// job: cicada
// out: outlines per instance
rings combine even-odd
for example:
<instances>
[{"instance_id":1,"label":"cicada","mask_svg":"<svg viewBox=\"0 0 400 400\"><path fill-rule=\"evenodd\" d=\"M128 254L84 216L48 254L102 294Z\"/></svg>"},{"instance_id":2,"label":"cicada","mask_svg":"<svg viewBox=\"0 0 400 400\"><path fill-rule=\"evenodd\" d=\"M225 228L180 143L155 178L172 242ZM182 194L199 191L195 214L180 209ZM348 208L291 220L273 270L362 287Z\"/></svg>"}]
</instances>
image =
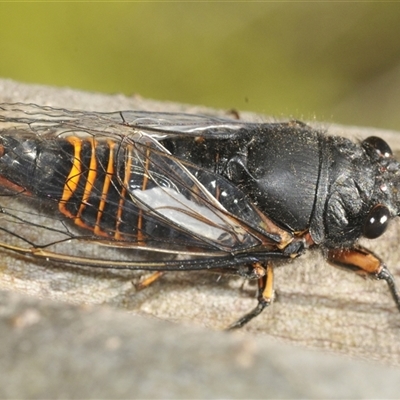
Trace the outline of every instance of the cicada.
<instances>
[{"instance_id":1,"label":"cicada","mask_svg":"<svg viewBox=\"0 0 400 400\"><path fill-rule=\"evenodd\" d=\"M356 143L342 137L328 135L301 122L254 123L200 115L139 111L127 111L107 113L73 111L25 104L0 104L0 247L30 256L76 265L118 269L159 271L202 270L236 274L258 282L258 305L230 327L240 328L272 303L273 295L273 270L278 260L292 260L312 247L318 247L330 263L386 282L396 305L400 309L400 296L393 277L382 260L357 242L362 237L373 239L382 235L390 222L400 211L400 167L387 143L375 136ZM85 247L100 246L95 256L75 251L77 241L85 243ZM40 239L29 239L29 227L44 234ZM116 250L124 257L109 257L109 248ZM37 219L31 218L31 207L37 208Z\"/></svg>"}]
</instances>

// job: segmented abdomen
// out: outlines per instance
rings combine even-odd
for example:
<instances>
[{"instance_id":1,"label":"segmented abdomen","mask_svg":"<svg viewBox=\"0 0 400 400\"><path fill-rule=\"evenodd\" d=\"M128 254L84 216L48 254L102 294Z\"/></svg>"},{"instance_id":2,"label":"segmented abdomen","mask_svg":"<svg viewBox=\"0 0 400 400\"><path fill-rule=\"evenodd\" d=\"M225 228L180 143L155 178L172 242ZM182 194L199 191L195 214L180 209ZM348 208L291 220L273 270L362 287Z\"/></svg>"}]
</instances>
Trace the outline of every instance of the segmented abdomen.
<instances>
[{"instance_id":1,"label":"segmented abdomen","mask_svg":"<svg viewBox=\"0 0 400 400\"><path fill-rule=\"evenodd\" d=\"M1 137L0 168L0 175L15 185L39 198L52 199L57 202L60 211L77 225L90 230L98 236L105 236L118 240L127 239L138 243L154 230L152 218L148 216L144 222L140 211L135 205L126 189L128 181L131 186L135 183L145 189L146 179L143 173L135 174L130 153L132 149L132 144L122 145L113 139L97 141L93 138L81 138L73 136L65 138L49 139L42 140L38 138L29 139L9 135ZM158 221L157 226L158 232L164 228Z\"/></svg>"}]
</instances>

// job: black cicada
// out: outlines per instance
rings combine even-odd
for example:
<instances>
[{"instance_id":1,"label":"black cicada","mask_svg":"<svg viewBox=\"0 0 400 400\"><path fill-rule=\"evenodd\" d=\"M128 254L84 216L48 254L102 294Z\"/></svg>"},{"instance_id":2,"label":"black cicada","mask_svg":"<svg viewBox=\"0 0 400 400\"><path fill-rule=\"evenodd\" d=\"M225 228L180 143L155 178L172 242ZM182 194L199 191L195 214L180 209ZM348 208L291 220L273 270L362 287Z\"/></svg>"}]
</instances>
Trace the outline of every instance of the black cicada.
<instances>
[{"instance_id":1,"label":"black cicada","mask_svg":"<svg viewBox=\"0 0 400 400\"><path fill-rule=\"evenodd\" d=\"M376 238L384 233L390 219L400 214L400 167L387 143L377 137L371 137L358 144L342 137L328 136L300 122L278 123L251 123L199 115L129 111L109 113L80 112L20 104L0 104L0 230L4 233L0 247L33 256L85 266L137 270L153 270L155 279L160 271L181 270L211 270L237 274L258 281L258 306L234 324L232 328L242 327L271 303L273 295L273 267L275 261L295 258L312 246L319 246L329 262L386 282L399 310L400 297L393 278L386 266L378 257L356 244L360 237ZM73 243L78 240L105 249L93 257L75 252ZM43 244L29 238L29 232L20 233L27 225L48 235ZM28 209L35 202L41 216L33 220ZM120 248L121 260L108 256L108 248Z\"/></svg>"}]
</instances>

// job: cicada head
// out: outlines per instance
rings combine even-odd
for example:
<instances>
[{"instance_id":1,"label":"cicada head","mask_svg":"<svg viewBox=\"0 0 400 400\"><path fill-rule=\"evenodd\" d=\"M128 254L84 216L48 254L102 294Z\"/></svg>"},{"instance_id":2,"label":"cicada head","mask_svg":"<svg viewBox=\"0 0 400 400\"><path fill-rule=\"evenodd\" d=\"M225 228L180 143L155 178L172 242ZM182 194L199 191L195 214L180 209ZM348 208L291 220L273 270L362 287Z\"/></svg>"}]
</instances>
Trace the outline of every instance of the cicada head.
<instances>
[{"instance_id":1,"label":"cicada head","mask_svg":"<svg viewBox=\"0 0 400 400\"><path fill-rule=\"evenodd\" d=\"M383 234L392 218L400 215L400 163L396 160L390 147L384 140L378 137L372 136L364 140L361 144L371 159L371 162L376 166L374 195L372 201L376 204L373 204L364 223L363 231L363 235L368 238L373 239Z\"/></svg>"},{"instance_id":2,"label":"cicada head","mask_svg":"<svg viewBox=\"0 0 400 400\"><path fill-rule=\"evenodd\" d=\"M347 139L336 137L330 137L330 144L329 185L327 200L325 206L325 234L323 242L326 247L352 247L357 240L362 236L370 239L374 239L382 235L388 227L390 220L400 214L400 166L388 144L379 137L370 137L358 144L354 143Z\"/></svg>"}]
</instances>

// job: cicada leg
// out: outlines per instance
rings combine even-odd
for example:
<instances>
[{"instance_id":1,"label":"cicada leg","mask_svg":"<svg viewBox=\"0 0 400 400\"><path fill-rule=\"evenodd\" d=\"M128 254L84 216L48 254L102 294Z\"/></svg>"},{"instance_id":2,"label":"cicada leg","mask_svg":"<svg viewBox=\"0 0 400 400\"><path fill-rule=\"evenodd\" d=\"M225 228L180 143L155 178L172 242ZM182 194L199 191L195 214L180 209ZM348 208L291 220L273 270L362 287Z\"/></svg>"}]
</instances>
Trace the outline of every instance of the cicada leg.
<instances>
[{"instance_id":1,"label":"cicada leg","mask_svg":"<svg viewBox=\"0 0 400 400\"><path fill-rule=\"evenodd\" d=\"M242 317L237 321L228 327L227 330L232 330L237 329L242 327L249 322L254 318L259 315L262 311L272 303L273 299L273 289L274 279L273 268L269 262L265 268L266 272L265 275L258 278L258 303L256 307L251 311Z\"/></svg>"},{"instance_id":2,"label":"cicada leg","mask_svg":"<svg viewBox=\"0 0 400 400\"><path fill-rule=\"evenodd\" d=\"M151 285L156 281L163 276L165 272L161 271L156 271L150 275L142 281L137 284L136 287L137 290L141 290L146 288Z\"/></svg>"},{"instance_id":3,"label":"cicada leg","mask_svg":"<svg viewBox=\"0 0 400 400\"><path fill-rule=\"evenodd\" d=\"M400 312L400 294L399 292L393 276L390 272L385 264L376 256L370 251L360 246L348 249L333 249L328 251L328 261L334 265L348 269L357 273L358 274L368 276L378 280L385 280L388 286L390 292L397 307Z\"/></svg>"}]
</instances>

